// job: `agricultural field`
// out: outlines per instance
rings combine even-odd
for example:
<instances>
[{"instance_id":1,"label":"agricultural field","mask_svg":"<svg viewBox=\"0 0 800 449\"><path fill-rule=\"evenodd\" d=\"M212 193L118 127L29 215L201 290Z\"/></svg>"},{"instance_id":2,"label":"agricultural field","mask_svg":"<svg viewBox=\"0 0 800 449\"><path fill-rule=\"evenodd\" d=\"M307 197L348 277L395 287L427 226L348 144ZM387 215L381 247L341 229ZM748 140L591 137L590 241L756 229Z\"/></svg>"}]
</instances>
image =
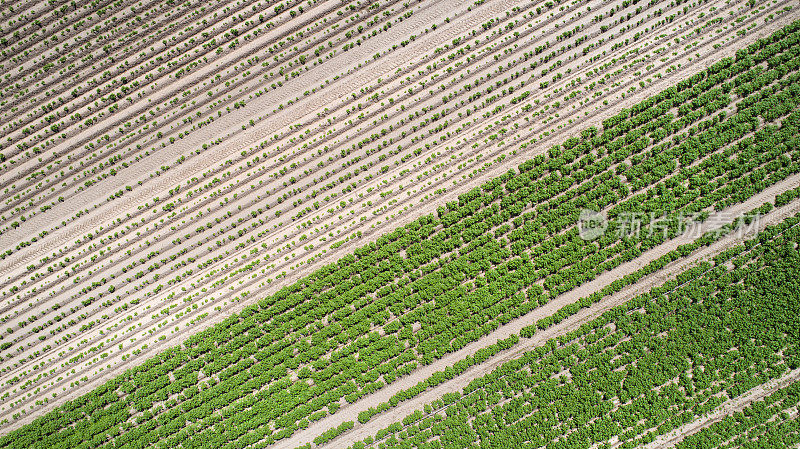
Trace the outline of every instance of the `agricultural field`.
<instances>
[{"instance_id":1,"label":"agricultural field","mask_svg":"<svg viewBox=\"0 0 800 449\"><path fill-rule=\"evenodd\" d=\"M221 448L682 447L795 447L799 446L800 352L800 4L795 0L476 0L127 1L0 0L0 448L216 447Z\"/></svg>"}]
</instances>

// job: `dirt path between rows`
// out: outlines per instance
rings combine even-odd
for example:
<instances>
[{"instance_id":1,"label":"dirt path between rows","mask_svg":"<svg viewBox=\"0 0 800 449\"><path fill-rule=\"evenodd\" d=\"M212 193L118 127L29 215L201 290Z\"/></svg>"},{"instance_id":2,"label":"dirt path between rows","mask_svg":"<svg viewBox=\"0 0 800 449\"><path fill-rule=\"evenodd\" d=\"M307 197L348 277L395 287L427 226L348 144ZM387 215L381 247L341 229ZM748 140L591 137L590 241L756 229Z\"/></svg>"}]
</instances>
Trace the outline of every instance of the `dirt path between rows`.
<instances>
[{"instance_id":1,"label":"dirt path between rows","mask_svg":"<svg viewBox=\"0 0 800 449\"><path fill-rule=\"evenodd\" d=\"M642 447L644 449L655 449L673 447L679 443L685 438L702 430L721 420L737 411L741 411L746 407L795 382L800 380L800 367L787 373L779 378L771 380L750 390L742 395L729 400L725 402L701 418L686 424L664 435L659 436L654 441Z\"/></svg>"},{"instance_id":2,"label":"dirt path between rows","mask_svg":"<svg viewBox=\"0 0 800 449\"><path fill-rule=\"evenodd\" d=\"M749 233L732 233L711 245L700 249L688 257L677 260L616 293L564 320L557 325L539 332L529 339L524 339L510 350L499 353L480 365L471 367L460 375L403 403L363 425L358 424L357 417L360 412L385 402L401 390L409 389L419 382L483 348L519 332L522 328L554 314L561 308L593 293L684 244L691 243L698 235L687 233L654 248L633 261L621 265L576 288L557 297L526 315L514 320L456 352L450 353L430 365L417 369L412 376L406 377L357 402L342 407L339 412L314 423L291 437L276 444L276 448L293 448L309 442L321 433L346 421L355 421L356 427L330 442L325 447L344 447L374 434L449 392L460 392L469 382L490 372L504 363L554 338L576 329L610 309L662 283L701 261L710 259L724 250L752 237ZM712 215L701 228L702 233L716 229L736 215L749 211L765 202L774 200L775 195L800 184L800 173L783 181L741 203ZM795 200L785 206L775 209L757 220L758 231L800 211L800 200Z\"/></svg>"}]
</instances>

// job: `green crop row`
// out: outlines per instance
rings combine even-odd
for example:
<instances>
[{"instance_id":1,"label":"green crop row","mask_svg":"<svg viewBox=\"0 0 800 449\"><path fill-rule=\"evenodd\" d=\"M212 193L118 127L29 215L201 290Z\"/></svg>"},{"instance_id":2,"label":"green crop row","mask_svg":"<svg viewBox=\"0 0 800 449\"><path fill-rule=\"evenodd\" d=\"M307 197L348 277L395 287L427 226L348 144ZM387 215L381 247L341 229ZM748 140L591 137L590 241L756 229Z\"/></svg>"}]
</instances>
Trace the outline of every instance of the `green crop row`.
<instances>
[{"instance_id":1,"label":"green crop row","mask_svg":"<svg viewBox=\"0 0 800 449\"><path fill-rule=\"evenodd\" d=\"M743 225L748 225L757 217L772 210L772 203L766 203L734 221L705 234L691 243L682 245L652 261L643 267L616 280L599 290L559 309L556 313L522 329L519 336L515 335L478 350L474 355L470 355L443 370L435 372L429 377L419 382L409 389L399 391L387 401L359 413L358 420L361 424L368 422L371 418L392 408L402 402L413 398L425 391L459 375L472 366L481 364L489 358L516 345L519 341L519 337L532 338L536 332L558 324L562 321L608 296L618 292L627 286L633 285L646 276L662 269L670 263L688 255L698 249L709 245L733 232L739 232ZM792 189L796 194L787 201L800 197L800 189Z\"/></svg>"},{"instance_id":2,"label":"green crop row","mask_svg":"<svg viewBox=\"0 0 800 449\"><path fill-rule=\"evenodd\" d=\"M797 339L800 323L794 318L800 310L800 253L796 250L800 239L800 216L794 216L711 262L704 262L683 272L676 277L560 337L551 340L470 383L461 393L450 393L361 442L353 444L350 449L377 448L548 447L608 447L618 441L624 449L644 444L709 412L726 400L800 366ZM755 425L769 416L750 414L735 417L687 440L683 447L715 447L707 443L725 441L738 423ZM772 412L797 404L797 385L770 397L768 402L782 401ZM750 410L765 411L757 405Z\"/></svg>"},{"instance_id":3,"label":"green crop row","mask_svg":"<svg viewBox=\"0 0 800 449\"><path fill-rule=\"evenodd\" d=\"M716 422L694 434L687 436L674 447L684 449L703 447L709 449L716 448L753 447L765 448L779 448L796 446L800 441L800 421L796 412L800 399L800 383L796 382L784 388L778 390L759 401L753 403L741 410L725 416L721 421ZM793 418L790 414L793 408L795 412Z\"/></svg>"}]
</instances>

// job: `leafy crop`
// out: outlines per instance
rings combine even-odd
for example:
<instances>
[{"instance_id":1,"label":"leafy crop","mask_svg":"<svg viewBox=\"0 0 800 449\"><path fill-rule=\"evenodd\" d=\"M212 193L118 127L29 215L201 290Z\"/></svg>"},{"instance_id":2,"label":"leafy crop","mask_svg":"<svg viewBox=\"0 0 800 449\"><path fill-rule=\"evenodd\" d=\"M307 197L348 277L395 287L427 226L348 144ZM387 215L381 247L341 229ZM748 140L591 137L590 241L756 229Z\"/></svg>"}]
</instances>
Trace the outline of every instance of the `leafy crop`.
<instances>
[{"instance_id":1,"label":"leafy crop","mask_svg":"<svg viewBox=\"0 0 800 449\"><path fill-rule=\"evenodd\" d=\"M728 399L800 366L797 343L798 321L792 318L799 310L800 253L796 249L800 240L800 217L795 216L714 260L681 272L675 279L604 313L602 316L507 363L487 375L474 380L460 393L451 393L363 441L352 445L351 449L367 448L470 447L481 445L492 447L571 447L609 444L614 439L626 447L637 446L699 417ZM797 384L768 397L765 404L776 403L770 410L757 403L743 416L732 417L686 440L681 447L711 447L744 430L797 403ZM769 426L775 429L794 430L798 424L784 415ZM777 443L795 438L794 431L786 434L769 433L763 436ZM753 434L763 434L764 428L753 428Z\"/></svg>"}]
</instances>

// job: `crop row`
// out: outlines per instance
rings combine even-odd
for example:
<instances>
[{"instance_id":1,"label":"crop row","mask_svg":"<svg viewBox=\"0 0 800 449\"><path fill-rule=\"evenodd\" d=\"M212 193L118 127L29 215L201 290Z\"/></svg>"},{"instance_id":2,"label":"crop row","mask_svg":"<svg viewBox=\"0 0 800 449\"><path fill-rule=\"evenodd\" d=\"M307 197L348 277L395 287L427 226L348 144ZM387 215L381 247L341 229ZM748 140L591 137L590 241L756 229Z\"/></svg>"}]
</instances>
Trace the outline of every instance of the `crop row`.
<instances>
[{"instance_id":1,"label":"crop row","mask_svg":"<svg viewBox=\"0 0 800 449\"><path fill-rule=\"evenodd\" d=\"M194 129L209 123L219 115L217 110L223 104L238 108L246 103L240 98L219 102L248 77L266 74L265 83L274 77L289 78L289 74L284 75L284 64L297 65L302 72L306 56L297 56L297 51L313 50L315 39L330 38L355 26L355 12L341 17L335 15L322 26L323 22L295 33L305 37L304 44L286 54L280 53L273 62L270 55L280 50L271 48L262 55L245 54L227 58L224 64L212 64L217 58L210 58L202 54L194 55L195 60L176 65L167 63L169 71L158 67L165 62L163 56L148 57L144 69L122 64L120 74L108 73L108 78L81 95L81 89L73 90L76 98L65 103L71 118L42 120L42 125L50 130L40 133L29 127L21 131L29 139L14 144L30 158L28 162L14 159L14 155L6 155L11 169L8 175L28 181L15 183L16 192L2 210L21 213L27 205L42 204L42 198L69 198L68 192L80 190L107 176L112 167L115 175L131 164L135 154L145 154L146 137L159 138L164 127L172 122L184 125L176 138L185 138ZM144 87L152 89L158 77L175 78L165 97L147 95L148 102L141 100ZM258 42L266 46L272 42L287 46L285 33L303 25L288 21L283 34L268 34L268 39ZM181 110L190 104L197 108L210 103L215 107L201 116L192 112L189 117ZM175 84L182 73L190 69L204 74L204 78L192 77L190 83ZM366 18L384 11L390 18L400 14L389 14L389 6L368 9ZM43 150L37 143L47 139L50 156L36 159ZM169 51L172 58L181 55L181 51ZM377 20L372 26L380 26L383 20ZM337 43L330 51L334 51L342 45ZM163 50L156 48L153 52L157 55ZM139 90L136 101L131 97ZM106 106L112 114L101 120L107 115ZM147 72L155 72L155 78ZM5 217L10 221L14 215ZM32 189L35 184L39 191Z\"/></svg>"},{"instance_id":2,"label":"crop row","mask_svg":"<svg viewBox=\"0 0 800 449\"><path fill-rule=\"evenodd\" d=\"M306 211L310 209L308 208L305 209ZM359 170L356 170L356 174L358 171ZM285 198L285 195L284 196Z\"/></svg>"},{"instance_id":3,"label":"crop row","mask_svg":"<svg viewBox=\"0 0 800 449\"><path fill-rule=\"evenodd\" d=\"M246 161L248 162L248 166L245 166L243 163L241 168L238 168L236 172L241 172L249 168L249 166L249 165L254 164L258 162L258 159L256 159L255 162L251 161ZM353 161L348 161L347 160L346 165L350 165L354 163ZM331 151L332 155L333 156L334 156L338 153ZM253 156L254 154L258 154L258 151L253 154L250 155ZM320 181L315 179L315 183ZM287 160L287 165L288 163L292 161L288 161ZM352 123L352 120L350 120L350 123ZM385 131L385 129L384 132L381 132L382 135ZM225 164L226 166L230 164ZM262 146L264 145L262 142ZM391 127L392 126L388 127L391 128ZM374 130L377 131L377 130L378 129ZM308 131L305 132L308 133ZM308 144L304 145L307 146L307 145ZM377 148L380 149L380 148L381 147ZM345 136L348 137L350 136ZM290 147L291 149L291 144Z\"/></svg>"},{"instance_id":4,"label":"crop row","mask_svg":"<svg viewBox=\"0 0 800 449\"><path fill-rule=\"evenodd\" d=\"M768 448L791 447L800 444L800 416L797 412L797 408L800 403L800 383L796 382L786 387L781 389L733 414L729 415L694 434L687 436L679 443L675 447L679 449L687 449L697 447L704 447L709 449L743 447L757 441L758 447Z\"/></svg>"},{"instance_id":5,"label":"crop row","mask_svg":"<svg viewBox=\"0 0 800 449\"><path fill-rule=\"evenodd\" d=\"M58 195L48 193L48 198L57 200L58 196ZM234 103L241 104L244 102L238 101L237 101ZM160 122L163 126L163 121ZM413 40L413 35L412 38Z\"/></svg>"},{"instance_id":6,"label":"crop row","mask_svg":"<svg viewBox=\"0 0 800 449\"><path fill-rule=\"evenodd\" d=\"M58 195L52 194L50 194L49 197L52 197L54 198ZM638 8L637 11L638 14L638 11L642 9L643 8ZM617 11L619 11L619 5L617 8ZM630 12L629 14L629 19L630 17ZM585 38L587 36L584 36L584 40ZM63 198L62 196L61 198ZM629 26L630 28L630 25Z\"/></svg>"},{"instance_id":7,"label":"crop row","mask_svg":"<svg viewBox=\"0 0 800 449\"><path fill-rule=\"evenodd\" d=\"M747 97L757 99L728 118L697 121L728 103L713 103L708 93L718 85L736 84L740 72L755 71L767 60L777 68L793 62L790 47L796 35L785 31L751 48L753 55L725 61L605 123L604 132L590 131L521 167L521 174L508 174L440 209L440 217L427 217L342 261L246 309L245 313L187 341L184 349L175 349L122 376L108 393L118 397L115 389L132 387L123 400L144 414L137 426L119 436L120 441L150 441L162 434L166 445L179 436L181 410L192 415L197 426L193 441L239 440L234 447L260 435L268 441L290 434L314 414L335 412L341 399L354 400L413 368L415 363L427 363L529 310L548 298L642 252L665 237L618 239L607 236L594 243L580 240L574 227L580 205L618 205L619 210L633 210L646 200L645 206L673 214L698 211L729 201L739 201L797 169L798 163L777 163L796 134L798 117L789 110L771 120L783 119L781 125L761 129L755 116L794 103L792 71L788 70ZM681 171L652 176L642 193L630 196L626 182L613 172L621 162L630 159L643 164L646 134L664 131L663 141L652 153L670 152L677 159L695 150L694 138L706 146L693 158L683 158ZM739 190L733 164L720 173L706 156L721 150L731 157L743 152L749 162L738 176L755 173L764 181L749 191ZM656 184L688 184L691 178L713 175L719 180L715 190L701 195L697 186L672 195ZM689 103L679 121L650 122L652 118ZM229 435L216 434L218 420L231 424L247 419ZM122 407L110 422L129 419L133 410ZM574 281L559 275L580 269L583 274ZM561 253L560 263L544 255ZM694 131L676 134L695 122ZM161 386L157 379L178 379ZM186 396L199 383L203 390ZM755 130L756 138L746 138Z\"/></svg>"},{"instance_id":8,"label":"crop row","mask_svg":"<svg viewBox=\"0 0 800 449\"><path fill-rule=\"evenodd\" d=\"M523 327L519 335L524 338L530 338L540 331L559 324L564 320L584 309L590 307L609 296L619 292L624 288L636 284L644 277L654 273L679 259L686 257L701 248L711 245L733 232L740 233L749 231L742 226L752 226L757 219L772 209L772 203L764 203L763 205L740 216L722 227L706 233L691 243L680 245L672 251L661 255L636 271L629 273L587 296L581 298L573 303L565 305L554 314L541 319L537 323ZM520 341L518 336L513 334L508 338L480 349L474 354L469 355L443 370L435 372L412 387L398 392L386 401L358 413L358 421L364 425L375 416L390 410L402 402L410 400L422 393L462 374L469 368L483 363L499 352L513 347ZM337 437L340 433L331 428L314 440L317 444ZM784 201L790 201L800 197L800 191L791 190L784 197Z\"/></svg>"},{"instance_id":9,"label":"crop row","mask_svg":"<svg viewBox=\"0 0 800 449\"><path fill-rule=\"evenodd\" d=\"M501 446L506 447L583 446L615 444L628 448L653 441L655 437L696 419L726 400L800 366L800 357L794 344L798 323L788 317L797 312L796 293L798 274L800 231L795 216L723 255L678 274L676 278L603 314L598 318L511 361L483 377L474 380L460 393L450 393L362 442L352 445L350 449L385 448ZM789 407L796 402L795 386L771 396L770 401L784 399ZM730 419L717 427L730 429L737 420ZM753 425L766 418L762 415L746 421ZM703 434L692 442L704 442ZM435 408L447 413L432 413Z\"/></svg>"}]
</instances>

